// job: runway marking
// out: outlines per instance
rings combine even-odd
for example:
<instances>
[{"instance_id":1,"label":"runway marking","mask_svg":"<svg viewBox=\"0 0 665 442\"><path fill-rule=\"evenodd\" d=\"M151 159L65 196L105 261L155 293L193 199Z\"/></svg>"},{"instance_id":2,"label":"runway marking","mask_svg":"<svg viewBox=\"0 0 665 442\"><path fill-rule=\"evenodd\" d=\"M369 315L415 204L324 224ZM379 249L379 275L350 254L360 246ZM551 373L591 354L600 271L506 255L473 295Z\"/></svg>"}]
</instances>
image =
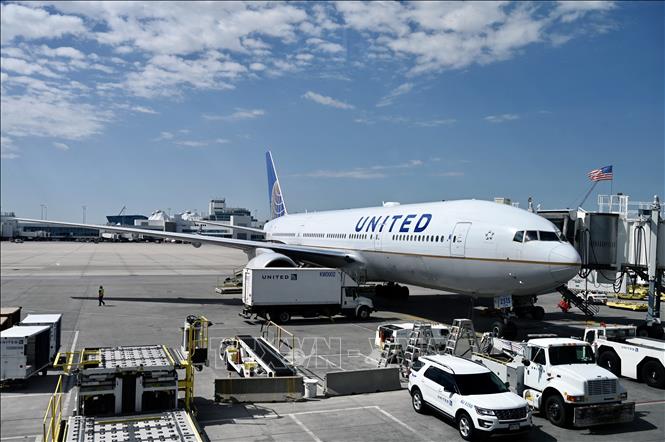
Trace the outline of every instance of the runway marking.
<instances>
[{"instance_id":1,"label":"runway marking","mask_svg":"<svg viewBox=\"0 0 665 442\"><path fill-rule=\"evenodd\" d=\"M654 405L665 404L665 400L652 400L654 401L650 401L636 402L635 405L638 406L643 406Z\"/></svg>"},{"instance_id":2,"label":"runway marking","mask_svg":"<svg viewBox=\"0 0 665 442\"><path fill-rule=\"evenodd\" d=\"M404 422L400 420L391 414L381 408L377 406L376 409L383 414L392 420L405 428L411 432L415 434L418 434L418 432L410 426ZM425 438L425 440L430 440Z\"/></svg>"},{"instance_id":3,"label":"runway marking","mask_svg":"<svg viewBox=\"0 0 665 442\"><path fill-rule=\"evenodd\" d=\"M329 360L326 358L320 355L317 355L317 357L323 360L328 363L334 367L341 369L341 370L345 371L345 369Z\"/></svg>"},{"instance_id":4,"label":"runway marking","mask_svg":"<svg viewBox=\"0 0 665 442\"><path fill-rule=\"evenodd\" d=\"M289 414L289 415L295 423L311 437L314 441L318 442L322 442L322 440L320 439L308 428L294 415L293 414Z\"/></svg>"},{"instance_id":5,"label":"runway marking","mask_svg":"<svg viewBox=\"0 0 665 442\"><path fill-rule=\"evenodd\" d=\"M8 440L13 440L24 439L33 438L40 439L41 437L41 435L26 435L22 436L18 436L4 437L0 438L1 441Z\"/></svg>"}]
</instances>

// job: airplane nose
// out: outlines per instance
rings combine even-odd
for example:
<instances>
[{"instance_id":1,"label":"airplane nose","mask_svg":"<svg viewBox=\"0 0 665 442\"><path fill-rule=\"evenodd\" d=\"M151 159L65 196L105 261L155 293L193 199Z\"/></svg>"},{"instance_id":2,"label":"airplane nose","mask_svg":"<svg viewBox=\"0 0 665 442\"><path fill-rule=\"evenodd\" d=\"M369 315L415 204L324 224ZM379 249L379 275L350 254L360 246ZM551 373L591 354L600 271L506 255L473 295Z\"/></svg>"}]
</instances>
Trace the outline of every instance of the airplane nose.
<instances>
[{"instance_id":1,"label":"airplane nose","mask_svg":"<svg viewBox=\"0 0 665 442\"><path fill-rule=\"evenodd\" d=\"M553 280L558 283L565 284L579 272L581 264L581 260L580 256L574 247L569 244L561 244L556 246L551 250L549 255L550 271Z\"/></svg>"}]
</instances>

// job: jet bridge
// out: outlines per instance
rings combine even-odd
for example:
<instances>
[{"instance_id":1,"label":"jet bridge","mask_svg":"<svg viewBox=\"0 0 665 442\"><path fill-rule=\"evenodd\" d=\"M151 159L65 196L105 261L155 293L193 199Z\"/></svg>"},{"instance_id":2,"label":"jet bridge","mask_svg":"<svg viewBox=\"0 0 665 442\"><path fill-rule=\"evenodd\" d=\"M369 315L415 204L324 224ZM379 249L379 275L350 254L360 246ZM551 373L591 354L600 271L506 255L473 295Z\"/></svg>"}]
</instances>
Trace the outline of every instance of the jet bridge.
<instances>
[{"instance_id":1,"label":"jet bridge","mask_svg":"<svg viewBox=\"0 0 665 442\"><path fill-rule=\"evenodd\" d=\"M655 196L653 202L631 202L628 195L598 195L599 210L595 212L586 211L580 208L575 210L550 210L538 211L538 214L553 222L561 231L568 241L576 247L582 259L582 269L579 276L585 279L592 277L596 283L604 283L616 293L624 286L626 278L634 280L640 278L648 283L648 308L645 325L640 330L642 334L649 334L654 337L663 337L663 331L660 316L660 294L664 292L663 281L665 274L665 215L659 197ZM560 291L574 302L579 301L573 292L564 286ZM593 314L593 309L587 309Z\"/></svg>"}]
</instances>

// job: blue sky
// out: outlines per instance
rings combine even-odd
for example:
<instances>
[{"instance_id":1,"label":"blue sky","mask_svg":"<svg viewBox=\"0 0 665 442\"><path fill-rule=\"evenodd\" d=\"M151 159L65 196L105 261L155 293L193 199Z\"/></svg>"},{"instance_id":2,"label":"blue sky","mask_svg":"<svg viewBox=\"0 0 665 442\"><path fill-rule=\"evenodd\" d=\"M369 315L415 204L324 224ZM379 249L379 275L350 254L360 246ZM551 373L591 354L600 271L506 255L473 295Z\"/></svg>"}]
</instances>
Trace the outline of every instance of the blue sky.
<instances>
[{"instance_id":1,"label":"blue sky","mask_svg":"<svg viewBox=\"0 0 665 442\"><path fill-rule=\"evenodd\" d=\"M377 205L384 201L418 202L444 199L509 197L525 206L529 195L545 208L574 207L589 187L586 172L608 164L615 165L613 189L631 195L633 200L650 200L655 193L665 197L664 7L662 2L444 3L164 3L2 3L2 117L1 206L25 217L40 217L40 204L47 204L49 218L78 221L86 204L88 222L100 222L126 205L130 213L149 213L156 209L203 210L212 197L226 197L230 205L247 207L264 219L268 208L263 153L269 147L274 153L288 208L291 212ZM597 185L599 193L609 193L610 183ZM595 208L595 191L585 206Z\"/></svg>"}]
</instances>

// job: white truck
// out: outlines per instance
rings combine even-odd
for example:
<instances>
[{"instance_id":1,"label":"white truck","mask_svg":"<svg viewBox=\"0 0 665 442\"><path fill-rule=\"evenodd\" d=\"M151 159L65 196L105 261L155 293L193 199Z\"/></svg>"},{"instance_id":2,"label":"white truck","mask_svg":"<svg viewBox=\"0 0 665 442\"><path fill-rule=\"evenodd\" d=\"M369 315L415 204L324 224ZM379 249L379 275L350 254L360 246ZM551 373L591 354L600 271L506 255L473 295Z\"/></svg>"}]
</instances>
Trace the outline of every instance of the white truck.
<instances>
[{"instance_id":1,"label":"white truck","mask_svg":"<svg viewBox=\"0 0 665 442\"><path fill-rule=\"evenodd\" d=\"M341 313L362 320L367 320L375 309L371 299L358 295L359 285L344 272L333 268L244 268L243 273L243 284L242 299L244 306L242 314L246 317L255 315L269 319L277 323L286 323L294 316L312 317L321 316L333 316Z\"/></svg>"},{"instance_id":2,"label":"white truck","mask_svg":"<svg viewBox=\"0 0 665 442\"><path fill-rule=\"evenodd\" d=\"M589 327L585 329L584 340L591 345L595 352L597 364L618 376L622 376L641 381L654 388L665 388L665 342L657 339L636 337L637 331L636 326L608 325L597 327Z\"/></svg>"},{"instance_id":3,"label":"white truck","mask_svg":"<svg viewBox=\"0 0 665 442\"><path fill-rule=\"evenodd\" d=\"M593 350L589 344L578 339L566 338L539 338L519 343L486 336L482 342L490 340L493 344L481 347L492 347L485 353L475 353L473 359L482 363L495 373L503 382L509 382L511 388L528 402L530 406L557 426L587 427L612 423L632 422L634 418L635 402L626 402L627 393L614 374L595 364Z\"/></svg>"}]
</instances>

